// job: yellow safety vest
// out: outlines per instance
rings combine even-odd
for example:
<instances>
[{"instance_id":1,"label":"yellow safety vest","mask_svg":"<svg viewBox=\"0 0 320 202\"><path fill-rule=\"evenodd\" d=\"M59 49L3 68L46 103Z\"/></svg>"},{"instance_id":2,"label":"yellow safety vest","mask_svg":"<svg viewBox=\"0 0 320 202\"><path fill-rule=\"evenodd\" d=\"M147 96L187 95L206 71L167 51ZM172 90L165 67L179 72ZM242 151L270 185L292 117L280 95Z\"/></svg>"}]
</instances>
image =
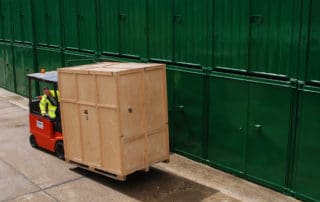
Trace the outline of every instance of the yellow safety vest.
<instances>
[{"instance_id":1,"label":"yellow safety vest","mask_svg":"<svg viewBox=\"0 0 320 202\"><path fill-rule=\"evenodd\" d=\"M43 115L47 114L46 113L46 108L48 105L48 116L52 119L56 118L56 114L57 106L52 105L50 101L49 100L46 95L43 95L41 100L39 104L42 116ZM59 91L56 91L56 96L54 90L50 90L51 95L54 97L58 96L58 102L60 102L60 95Z\"/></svg>"}]
</instances>

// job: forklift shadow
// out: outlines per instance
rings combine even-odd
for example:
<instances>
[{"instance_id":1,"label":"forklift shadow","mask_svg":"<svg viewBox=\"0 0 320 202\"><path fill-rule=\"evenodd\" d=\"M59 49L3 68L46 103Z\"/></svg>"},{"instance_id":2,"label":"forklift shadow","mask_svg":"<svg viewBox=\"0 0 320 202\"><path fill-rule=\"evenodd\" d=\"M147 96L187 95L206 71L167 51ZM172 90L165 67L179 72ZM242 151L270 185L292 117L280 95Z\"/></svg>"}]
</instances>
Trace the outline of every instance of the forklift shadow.
<instances>
[{"instance_id":1,"label":"forklift shadow","mask_svg":"<svg viewBox=\"0 0 320 202\"><path fill-rule=\"evenodd\" d=\"M149 172L139 171L131 175L127 176L127 181L117 181L78 167L71 170L81 175L105 186L107 186L128 196L144 202L155 201L201 201L205 199L218 192L217 190L213 189L186 179L164 171L160 170L156 168L151 168Z\"/></svg>"}]
</instances>

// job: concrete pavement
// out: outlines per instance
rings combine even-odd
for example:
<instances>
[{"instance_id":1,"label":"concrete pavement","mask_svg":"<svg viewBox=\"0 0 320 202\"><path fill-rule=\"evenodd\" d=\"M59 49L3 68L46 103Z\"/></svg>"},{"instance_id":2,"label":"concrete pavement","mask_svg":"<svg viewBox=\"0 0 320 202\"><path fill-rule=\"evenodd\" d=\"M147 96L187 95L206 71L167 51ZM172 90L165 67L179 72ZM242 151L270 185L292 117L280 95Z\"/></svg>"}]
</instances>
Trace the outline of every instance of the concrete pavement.
<instances>
[{"instance_id":1,"label":"concrete pavement","mask_svg":"<svg viewBox=\"0 0 320 202\"><path fill-rule=\"evenodd\" d=\"M0 201L82 201L86 202L91 201L185 201L297 201L294 199L268 189L187 159L178 155L172 155L170 164L161 163L154 166L148 173L138 172L128 177L127 182L119 182L78 168L58 159L53 155L47 152L31 148L28 141L29 134L28 123L28 119L27 100L10 92L0 89Z\"/></svg>"}]
</instances>

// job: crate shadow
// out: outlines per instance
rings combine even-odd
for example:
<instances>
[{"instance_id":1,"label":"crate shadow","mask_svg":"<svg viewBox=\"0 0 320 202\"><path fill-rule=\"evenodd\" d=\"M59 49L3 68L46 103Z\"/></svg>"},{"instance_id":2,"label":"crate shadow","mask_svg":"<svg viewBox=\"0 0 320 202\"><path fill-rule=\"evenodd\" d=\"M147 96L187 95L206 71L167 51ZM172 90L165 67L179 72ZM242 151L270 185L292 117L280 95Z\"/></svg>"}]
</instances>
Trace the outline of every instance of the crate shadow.
<instances>
[{"instance_id":1,"label":"crate shadow","mask_svg":"<svg viewBox=\"0 0 320 202\"><path fill-rule=\"evenodd\" d=\"M79 174L105 186L107 186L128 196L144 202L157 201L179 201L183 202L188 201L201 201L205 199L218 192L217 190L202 185L189 180L161 170L155 168L151 168L149 172L140 171L128 176L127 177L127 181L123 182L114 180L106 177L86 170L81 168L73 168L71 170Z\"/></svg>"}]
</instances>

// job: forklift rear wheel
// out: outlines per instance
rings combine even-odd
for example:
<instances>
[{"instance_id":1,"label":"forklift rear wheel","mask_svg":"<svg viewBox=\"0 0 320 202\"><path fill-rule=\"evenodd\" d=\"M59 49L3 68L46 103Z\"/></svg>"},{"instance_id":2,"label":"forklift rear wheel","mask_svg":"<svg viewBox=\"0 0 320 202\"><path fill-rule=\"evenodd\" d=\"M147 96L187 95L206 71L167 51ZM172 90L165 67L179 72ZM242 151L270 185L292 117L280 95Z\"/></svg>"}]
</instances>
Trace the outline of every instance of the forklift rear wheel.
<instances>
[{"instance_id":1,"label":"forklift rear wheel","mask_svg":"<svg viewBox=\"0 0 320 202\"><path fill-rule=\"evenodd\" d=\"M34 135L30 135L29 138L30 145L34 148L37 148L38 147L35 136Z\"/></svg>"},{"instance_id":2,"label":"forklift rear wheel","mask_svg":"<svg viewBox=\"0 0 320 202\"><path fill-rule=\"evenodd\" d=\"M60 159L64 160L64 148L63 143L62 141L58 141L55 146L55 150L56 156Z\"/></svg>"}]
</instances>

